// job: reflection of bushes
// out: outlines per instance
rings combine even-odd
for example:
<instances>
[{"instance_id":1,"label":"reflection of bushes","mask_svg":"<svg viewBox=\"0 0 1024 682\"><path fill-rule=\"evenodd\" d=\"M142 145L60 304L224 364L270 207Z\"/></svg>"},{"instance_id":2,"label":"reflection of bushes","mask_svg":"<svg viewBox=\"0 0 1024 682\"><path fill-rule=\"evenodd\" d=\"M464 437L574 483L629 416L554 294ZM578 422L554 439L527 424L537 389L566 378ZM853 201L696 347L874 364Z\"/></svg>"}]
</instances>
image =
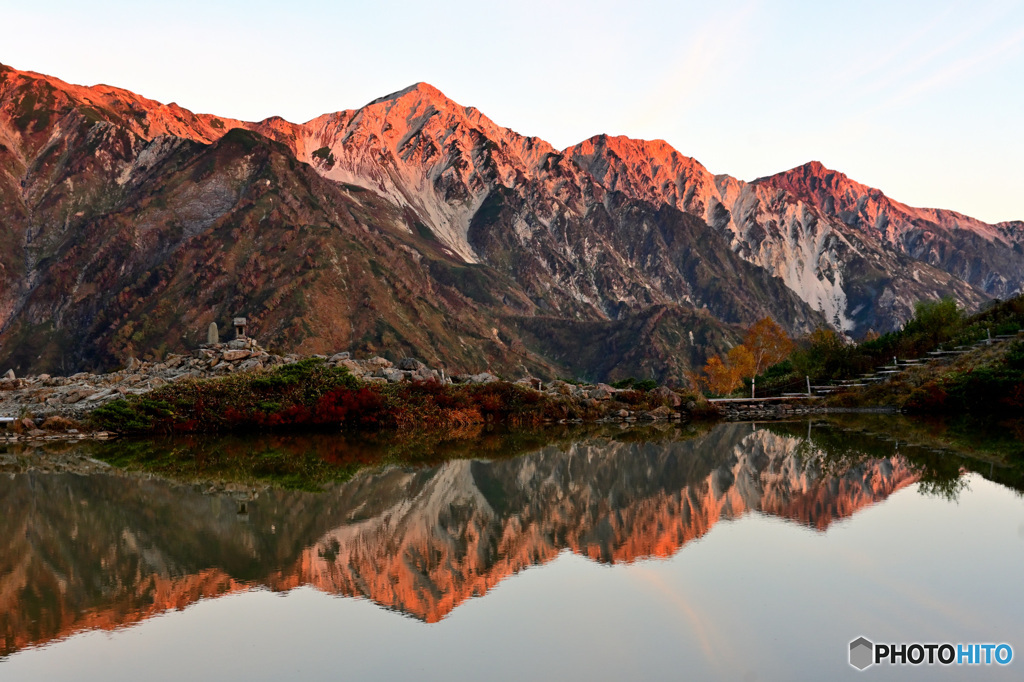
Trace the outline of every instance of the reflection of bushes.
<instances>
[{"instance_id":1,"label":"reflection of bushes","mask_svg":"<svg viewBox=\"0 0 1024 682\"><path fill-rule=\"evenodd\" d=\"M213 437L202 435L178 435L165 438L123 439L117 441L74 444L85 449L90 456L124 468L145 471L179 481L210 483L268 484L279 487L314 491L332 483L345 481L364 468L386 466L433 465L450 459L477 459L498 460L540 450L551 445L566 447L571 443L594 439L604 439L637 442L671 442L699 436L709 428L705 425L680 427L664 423L626 429L604 425L559 425L534 428L508 429L479 424L447 430L384 431L373 433L334 434L318 433L265 433L257 436L227 435Z\"/></svg>"},{"instance_id":2,"label":"reflection of bushes","mask_svg":"<svg viewBox=\"0 0 1024 682\"><path fill-rule=\"evenodd\" d=\"M965 470L975 471L990 480L1024 492L1024 443L1014 431L1012 423L1004 423L993 429L991 424L964 417L944 420L876 415L831 415L824 421L815 422L810 441L804 441L802 455L825 475L837 476L870 460L902 457L918 476L922 492L953 499L964 486L962 474ZM807 423L780 422L766 424L765 428L790 436L805 439L808 433ZM893 434L899 434L898 446L891 439Z\"/></svg>"}]
</instances>

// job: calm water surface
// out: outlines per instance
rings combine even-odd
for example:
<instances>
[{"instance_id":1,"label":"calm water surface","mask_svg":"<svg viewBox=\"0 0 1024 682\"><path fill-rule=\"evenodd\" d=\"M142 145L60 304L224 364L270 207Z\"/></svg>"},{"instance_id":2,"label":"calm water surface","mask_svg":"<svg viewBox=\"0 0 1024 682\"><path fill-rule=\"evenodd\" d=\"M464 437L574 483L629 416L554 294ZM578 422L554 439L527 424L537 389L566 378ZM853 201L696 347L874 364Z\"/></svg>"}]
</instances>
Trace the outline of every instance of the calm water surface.
<instances>
[{"instance_id":1,"label":"calm water surface","mask_svg":"<svg viewBox=\"0 0 1024 682\"><path fill-rule=\"evenodd\" d=\"M0 477L0 676L2 680L421 680L628 680L1023 679L1024 671L1024 502L1012 470L947 452L934 452L882 437L806 423L770 426L728 423L686 440L591 436L496 460L461 459L434 466L368 469L322 493L264 490L255 495L231 494L124 473L41 472L12 467ZM1008 642L1016 649L1013 665L996 668L872 668L860 674L847 664L847 644L861 634L875 641Z\"/></svg>"}]
</instances>

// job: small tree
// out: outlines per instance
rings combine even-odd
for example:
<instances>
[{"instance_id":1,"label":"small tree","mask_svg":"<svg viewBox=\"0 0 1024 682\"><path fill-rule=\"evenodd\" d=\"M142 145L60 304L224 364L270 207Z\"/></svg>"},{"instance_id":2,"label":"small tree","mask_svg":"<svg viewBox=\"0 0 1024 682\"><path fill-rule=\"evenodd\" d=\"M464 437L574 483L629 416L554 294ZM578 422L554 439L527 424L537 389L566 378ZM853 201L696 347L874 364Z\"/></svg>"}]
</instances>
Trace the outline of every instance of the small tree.
<instances>
[{"instance_id":1,"label":"small tree","mask_svg":"<svg viewBox=\"0 0 1024 682\"><path fill-rule=\"evenodd\" d=\"M732 348L727 354L726 359L726 363L735 375L737 383L757 375L755 357L751 350L743 343Z\"/></svg>"},{"instance_id":2,"label":"small tree","mask_svg":"<svg viewBox=\"0 0 1024 682\"><path fill-rule=\"evenodd\" d=\"M700 381L708 391L714 394L724 395L730 393L740 385L741 381L732 367L723 362L720 356L716 355L708 359L703 369L703 376Z\"/></svg>"},{"instance_id":3,"label":"small tree","mask_svg":"<svg viewBox=\"0 0 1024 682\"><path fill-rule=\"evenodd\" d=\"M904 330L907 335L923 337L932 347L953 337L963 323L963 312L952 298L946 297L939 301L918 301L915 305L915 316L906 325Z\"/></svg>"},{"instance_id":4,"label":"small tree","mask_svg":"<svg viewBox=\"0 0 1024 682\"><path fill-rule=\"evenodd\" d=\"M810 376L815 381L835 378L845 373L845 369L849 366L849 349L843 338L833 330L828 328L818 328L813 332L802 342L803 348L793 353L792 362L798 374Z\"/></svg>"},{"instance_id":5,"label":"small tree","mask_svg":"<svg viewBox=\"0 0 1024 682\"><path fill-rule=\"evenodd\" d=\"M792 353L794 346L792 341L781 327L771 317L766 317L752 325L747 332L743 345L748 349L753 361L752 373L743 376L755 376L760 374L769 367L786 359Z\"/></svg>"}]
</instances>

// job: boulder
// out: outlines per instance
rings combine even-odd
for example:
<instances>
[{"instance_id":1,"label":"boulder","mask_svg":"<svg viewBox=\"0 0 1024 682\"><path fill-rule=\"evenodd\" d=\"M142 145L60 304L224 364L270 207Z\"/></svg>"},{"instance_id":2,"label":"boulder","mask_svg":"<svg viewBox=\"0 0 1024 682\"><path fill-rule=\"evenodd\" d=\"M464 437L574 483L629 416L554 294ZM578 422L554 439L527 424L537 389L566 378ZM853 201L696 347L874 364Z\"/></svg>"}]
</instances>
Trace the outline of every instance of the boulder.
<instances>
[{"instance_id":1,"label":"boulder","mask_svg":"<svg viewBox=\"0 0 1024 682\"><path fill-rule=\"evenodd\" d=\"M77 389L73 389L66 394L63 400L64 404L73 404L93 394L93 390L89 388L79 388Z\"/></svg>"},{"instance_id":2,"label":"boulder","mask_svg":"<svg viewBox=\"0 0 1024 682\"><path fill-rule=\"evenodd\" d=\"M386 368L381 371L381 375L390 383L400 383L405 379L405 375L401 370L392 368Z\"/></svg>"},{"instance_id":3,"label":"boulder","mask_svg":"<svg viewBox=\"0 0 1024 682\"><path fill-rule=\"evenodd\" d=\"M666 406L661 406L648 412L643 415L645 419L654 420L661 420L668 419L675 414L673 410Z\"/></svg>"},{"instance_id":4,"label":"boulder","mask_svg":"<svg viewBox=\"0 0 1024 682\"><path fill-rule=\"evenodd\" d=\"M427 366L416 358L407 357L402 359L398 362L397 367L402 370L415 371L425 368Z\"/></svg>"},{"instance_id":5,"label":"boulder","mask_svg":"<svg viewBox=\"0 0 1024 682\"><path fill-rule=\"evenodd\" d=\"M573 386L561 380L555 380L548 385L548 391L558 395L569 396L573 394Z\"/></svg>"},{"instance_id":6,"label":"boulder","mask_svg":"<svg viewBox=\"0 0 1024 682\"><path fill-rule=\"evenodd\" d=\"M344 360L348 360L351 358L351 354L348 352L340 352L333 355L329 358L329 362L336 363Z\"/></svg>"},{"instance_id":7,"label":"boulder","mask_svg":"<svg viewBox=\"0 0 1024 682\"><path fill-rule=\"evenodd\" d=\"M425 366L424 366L411 373L411 379L421 381L440 380L440 375L437 370L431 369Z\"/></svg>"},{"instance_id":8,"label":"boulder","mask_svg":"<svg viewBox=\"0 0 1024 682\"><path fill-rule=\"evenodd\" d=\"M677 407L681 405L682 401L681 397L676 393L670 389L664 386L661 386L651 391L651 394L666 401L671 407Z\"/></svg>"},{"instance_id":9,"label":"boulder","mask_svg":"<svg viewBox=\"0 0 1024 682\"><path fill-rule=\"evenodd\" d=\"M221 355L221 359L227 362L236 362L248 358L252 354L247 350L237 349L225 350Z\"/></svg>"},{"instance_id":10,"label":"boulder","mask_svg":"<svg viewBox=\"0 0 1024 682\"><path fill-rule=\"evenodd\" d=\"M355 361L348 359L344 359L339 362L339 366L342 366L348 369L350 373L355 376L360 377L364 375L365 371L362 365Z\"/></svg>"},{"instance_id":11,"label":"boulder","mask_svg":"<svg viewBox=\"0 0 1024 682\"><path fill-rule=\"evenodd\" d=\"M475 375L471 375L469 379L469 383L480 384L485 384L499 381L498 377L497 377L492 374L487 372L483 372Z\"/></svg>"}]
</instances>

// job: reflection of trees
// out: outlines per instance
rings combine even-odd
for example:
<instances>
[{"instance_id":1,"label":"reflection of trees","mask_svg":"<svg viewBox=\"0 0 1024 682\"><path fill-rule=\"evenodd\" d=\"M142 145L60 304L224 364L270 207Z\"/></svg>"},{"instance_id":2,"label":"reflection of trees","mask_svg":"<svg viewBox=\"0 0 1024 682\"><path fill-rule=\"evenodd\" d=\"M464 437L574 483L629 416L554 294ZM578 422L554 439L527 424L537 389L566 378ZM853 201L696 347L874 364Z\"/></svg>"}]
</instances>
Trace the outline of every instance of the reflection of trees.
<instances>
[{"instance_id":1,"label":"reflection of trees","mask_svg":"<svg viewBox=\"0 0 1024 682\"><path fill-rule=\"evenodd\" d=\"M955 502L959 497L960 493L969 489L969 483L966 478L960 477L954 479L934 480L923 480L919 482L919 492L925 495L937 497L944 499L950 502Z\"/></svg>"},{"instance_id":2,"label":"reflection of trees","mask_svg":"<svg viewBox=\"0 0 1024 682\"><path fill-rule=\"evenodd\" d=\"M969 486L963 475L966 471L974 471L989 479L1019 491L1024 490L1024 479L1020 464L996 466L993 462L981 460L951 449L941 449L902 439L914 437L913 428L905 428L906 422L891 417L862 419L848 418L836 422L822 421L812 424L805 422L784 422L768 423L763 426L777 433L795 437L802 436L801 455L809 463L813 463L825 476L838 476L866 462L895 457L901 458L918 477L921 494L940 497L952 502ZM890 435L898 424L899 440Z\"/></svg>"}]
</instances>

